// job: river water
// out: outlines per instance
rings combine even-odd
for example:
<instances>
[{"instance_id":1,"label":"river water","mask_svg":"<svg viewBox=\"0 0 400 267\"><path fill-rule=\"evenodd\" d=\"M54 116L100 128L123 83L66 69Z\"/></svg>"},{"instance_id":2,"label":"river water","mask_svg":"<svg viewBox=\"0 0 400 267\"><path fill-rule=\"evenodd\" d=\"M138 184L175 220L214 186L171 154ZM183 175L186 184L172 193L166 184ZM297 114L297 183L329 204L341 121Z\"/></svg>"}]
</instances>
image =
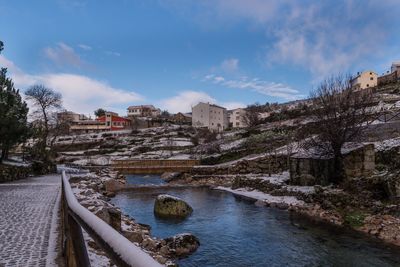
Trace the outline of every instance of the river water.
<instances>
[{"instance_id":1,"label":"river water","mask_svg":"<svg viewBox=\"0 0 400 267\"><path fill-rule=\"evenodd\" d=\"M254 202L236 197L230 193L204 188L159 188L137 191L128 191L119 193L112 201L126 213L141 223L149 224L152 228L152 235L163 238L188 231L199 238L201 244L198 250L188 258L182 259L178 262L180 266L227 266L231 267L242 266L400 266L400 250L386 246L381 243L355 233L324 224L317 224L282 210L257 206ZM153 208L155 197L162 192L182 198L192 206L194 211L190 217L183 221L164 220L154 217ZM129 184L145 184L149 181L152 185L162 183L158 177L152 176L146 178L139 176L132 176L127 179Z\"/></svg>"}]
</instances>

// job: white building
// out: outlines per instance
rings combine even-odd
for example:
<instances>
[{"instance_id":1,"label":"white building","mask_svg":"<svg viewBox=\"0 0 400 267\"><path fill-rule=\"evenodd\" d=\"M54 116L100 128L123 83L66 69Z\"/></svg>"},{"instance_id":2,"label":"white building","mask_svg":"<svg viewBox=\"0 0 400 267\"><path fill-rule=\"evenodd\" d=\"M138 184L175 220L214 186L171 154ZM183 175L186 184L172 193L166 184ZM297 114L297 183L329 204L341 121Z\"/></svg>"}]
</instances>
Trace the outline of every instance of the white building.
<instances>
[{"instance_id":1,"label":"white building","mask_svg":"<svg viewBox=\"0 0 400 267\"><path fill-rule=\"evenodd\" d=\"M238 108L236 109L235 109L228 111L229 117L229 123L232 128L240 128L247 127L245 120L246 110L242 108Z\"/></svg>"},{"instance_id":2,"label":"white building","mask_svg":"<svg viewBox=\"0 0 400 267\"><path fill-rule=\"evenodd\" d=\"M197 127L206 127L211 130L220 132L228 128L229 124L228 116L226 108L221 107L213 104L205 103L200 102L192 108L192 126Z\"/></svg>"},{"instance_id":3,"label":"white building","mask_svg":"<svg viewBox=\"0 0 400 267\"><path fill-rule=\"evenodd\" d=\"M351 84L353 88L358 89L364 89L373 87L377 86L378 82L378 74L373 71L365 71L361 73L360 73L354 78L352 79Z\"/></svg>"},{"instance_id":4,"label":"white building","mask_svg":"<svg viewBox=\"0 0 400 267\"><path fill-rule=\"evenodd\" d=\"M161 110L157 108L156 108L152 105L139 105L137 106L132 106L128 107L128 111L127 114L128 116L139 117L157 117L161 115Z\"/></svg>"}]
</instances>

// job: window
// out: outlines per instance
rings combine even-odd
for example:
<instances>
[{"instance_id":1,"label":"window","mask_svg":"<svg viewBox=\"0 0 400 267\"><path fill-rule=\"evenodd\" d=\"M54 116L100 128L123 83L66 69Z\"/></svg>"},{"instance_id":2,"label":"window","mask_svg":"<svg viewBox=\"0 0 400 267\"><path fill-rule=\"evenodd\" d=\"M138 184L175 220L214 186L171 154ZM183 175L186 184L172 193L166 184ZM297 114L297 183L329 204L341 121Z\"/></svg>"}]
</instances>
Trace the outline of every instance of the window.
<instances>
[{"instance_id":1,"label":"window","mask_svg":"<svg viewBox=\"0 0 400 267\"><path fill-rule=\"evenodd\" d=\"M370 77L370 80L374 80L374 78L372 77Z\"/></svg>"},{"instance_id":2,"label":"window","mask_svg":"<svg viewBox=\"0 0 400 267\"><path fill-rule=\"evenodd\" d=\"M369 84L367 84L366 87L369 87Z\"/></svg>"},{"instance_id":3,"label":"window","mask_svg":"<svg viewBox=\"0 0 400 267\"><path fill-rule=\"evenodd\" d=\"M239 122L236 122L236 126L239 126L240 125Z\"/></svg>"},{"instance_id":4,"label":"window","mask_svg":"<svg viewBox=\"0 0 400 267\"><path fill-rule=\"evenodd\" d=\"M239 116L236 116L236 120L239 120Z\"/></svg>"},{"instance_id":5,"label":"window","mask_svg":"<svg viewBox=\"0 0 400 267\"><path fill-rule=\"evenodd\" d=\"M214 123L211 124L214 125Z\"/></svg>"}]
</instances>

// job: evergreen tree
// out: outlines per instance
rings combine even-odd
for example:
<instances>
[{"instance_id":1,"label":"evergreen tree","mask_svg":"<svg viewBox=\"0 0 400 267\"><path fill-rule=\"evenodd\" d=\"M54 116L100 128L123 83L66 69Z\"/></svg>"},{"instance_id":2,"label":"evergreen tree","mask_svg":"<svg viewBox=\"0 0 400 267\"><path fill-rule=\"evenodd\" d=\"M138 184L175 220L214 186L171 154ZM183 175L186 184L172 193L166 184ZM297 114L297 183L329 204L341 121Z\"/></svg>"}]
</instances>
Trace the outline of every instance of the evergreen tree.
<instances>
[{"instance_id":1,"label":"evergreen tree","mask_svg":"<svg viewBox=\"0 0 400 267\"><path fill-rule=\"evenodd\" d=\"M14 84L11 79L7 77L7 68L1 68L0 73L0 147L1 153L0 158L0 162L8 157L9 150L15 145L23 141L27 138L29 130L27 123L27 119L28 109L27 104L23 101L19 92L14 86ZM3 44L0 40L0 53L3 48Z\"/></svg>"}]
</instances>

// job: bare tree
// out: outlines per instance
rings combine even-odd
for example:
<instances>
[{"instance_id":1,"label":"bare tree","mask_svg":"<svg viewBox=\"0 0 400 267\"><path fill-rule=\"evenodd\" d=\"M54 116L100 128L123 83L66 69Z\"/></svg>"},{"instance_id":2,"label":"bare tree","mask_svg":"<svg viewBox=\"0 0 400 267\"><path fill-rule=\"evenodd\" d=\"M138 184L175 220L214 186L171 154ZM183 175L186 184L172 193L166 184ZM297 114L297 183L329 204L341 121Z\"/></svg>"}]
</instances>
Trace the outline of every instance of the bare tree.
<instances>
[{"instance_id":1,"label":"bare tree","mask_svg":"<svg viewBox=\"0 0 400 267\"><path fill-rule=\"evenodd\" d=\"M27 100L31 101L35 109L33 114L37 117L40 122L39 124L43 129L40 130L40 152L42 153L42 157L46 155L45 150L46 152L47 141L49 136L50 130L50 124L51 120L54 116L53 115L57 110L61 109L62 101L62 95L55 91L42 85L34 85L28 89L25 93Z\"/></svg>"},{"instance_id":2,"label":"bare tree","mask_svg":"<svg viewBox=\"0 0 400 267\"><path fill-rule=\"evenodd\" d=\"M372 118L371 109L368 108L372 101L372 92L368 90L357 91L352 88L350 76L345 77L340 75L336 77L332 77L322 82L316 90L311 93L314 111L313 112L315 123L308 125L304 129L309 138L305 145L305 149L318 149L320 155L328 156L333 158L335 174L333 173L331 182L336 183L340 182L345 176L342 151L343 145L347 142L353 141L361 135L361 131L364 125Z\"/></svg>"},{"instance_id":3,"label":"bare tree","mask_svg":"<svg viewBox=\"0 0 400 267\"><path fill-rule=\"evenodd\" d=\"M245 113L242 118L243 122L246 126L251 128L256 126L260 124L261 122L261 120L259 114L261 110L261 106L257 103L251 105L250 106L249 104L245 110Z\"/></svg>"}]
</instances>

